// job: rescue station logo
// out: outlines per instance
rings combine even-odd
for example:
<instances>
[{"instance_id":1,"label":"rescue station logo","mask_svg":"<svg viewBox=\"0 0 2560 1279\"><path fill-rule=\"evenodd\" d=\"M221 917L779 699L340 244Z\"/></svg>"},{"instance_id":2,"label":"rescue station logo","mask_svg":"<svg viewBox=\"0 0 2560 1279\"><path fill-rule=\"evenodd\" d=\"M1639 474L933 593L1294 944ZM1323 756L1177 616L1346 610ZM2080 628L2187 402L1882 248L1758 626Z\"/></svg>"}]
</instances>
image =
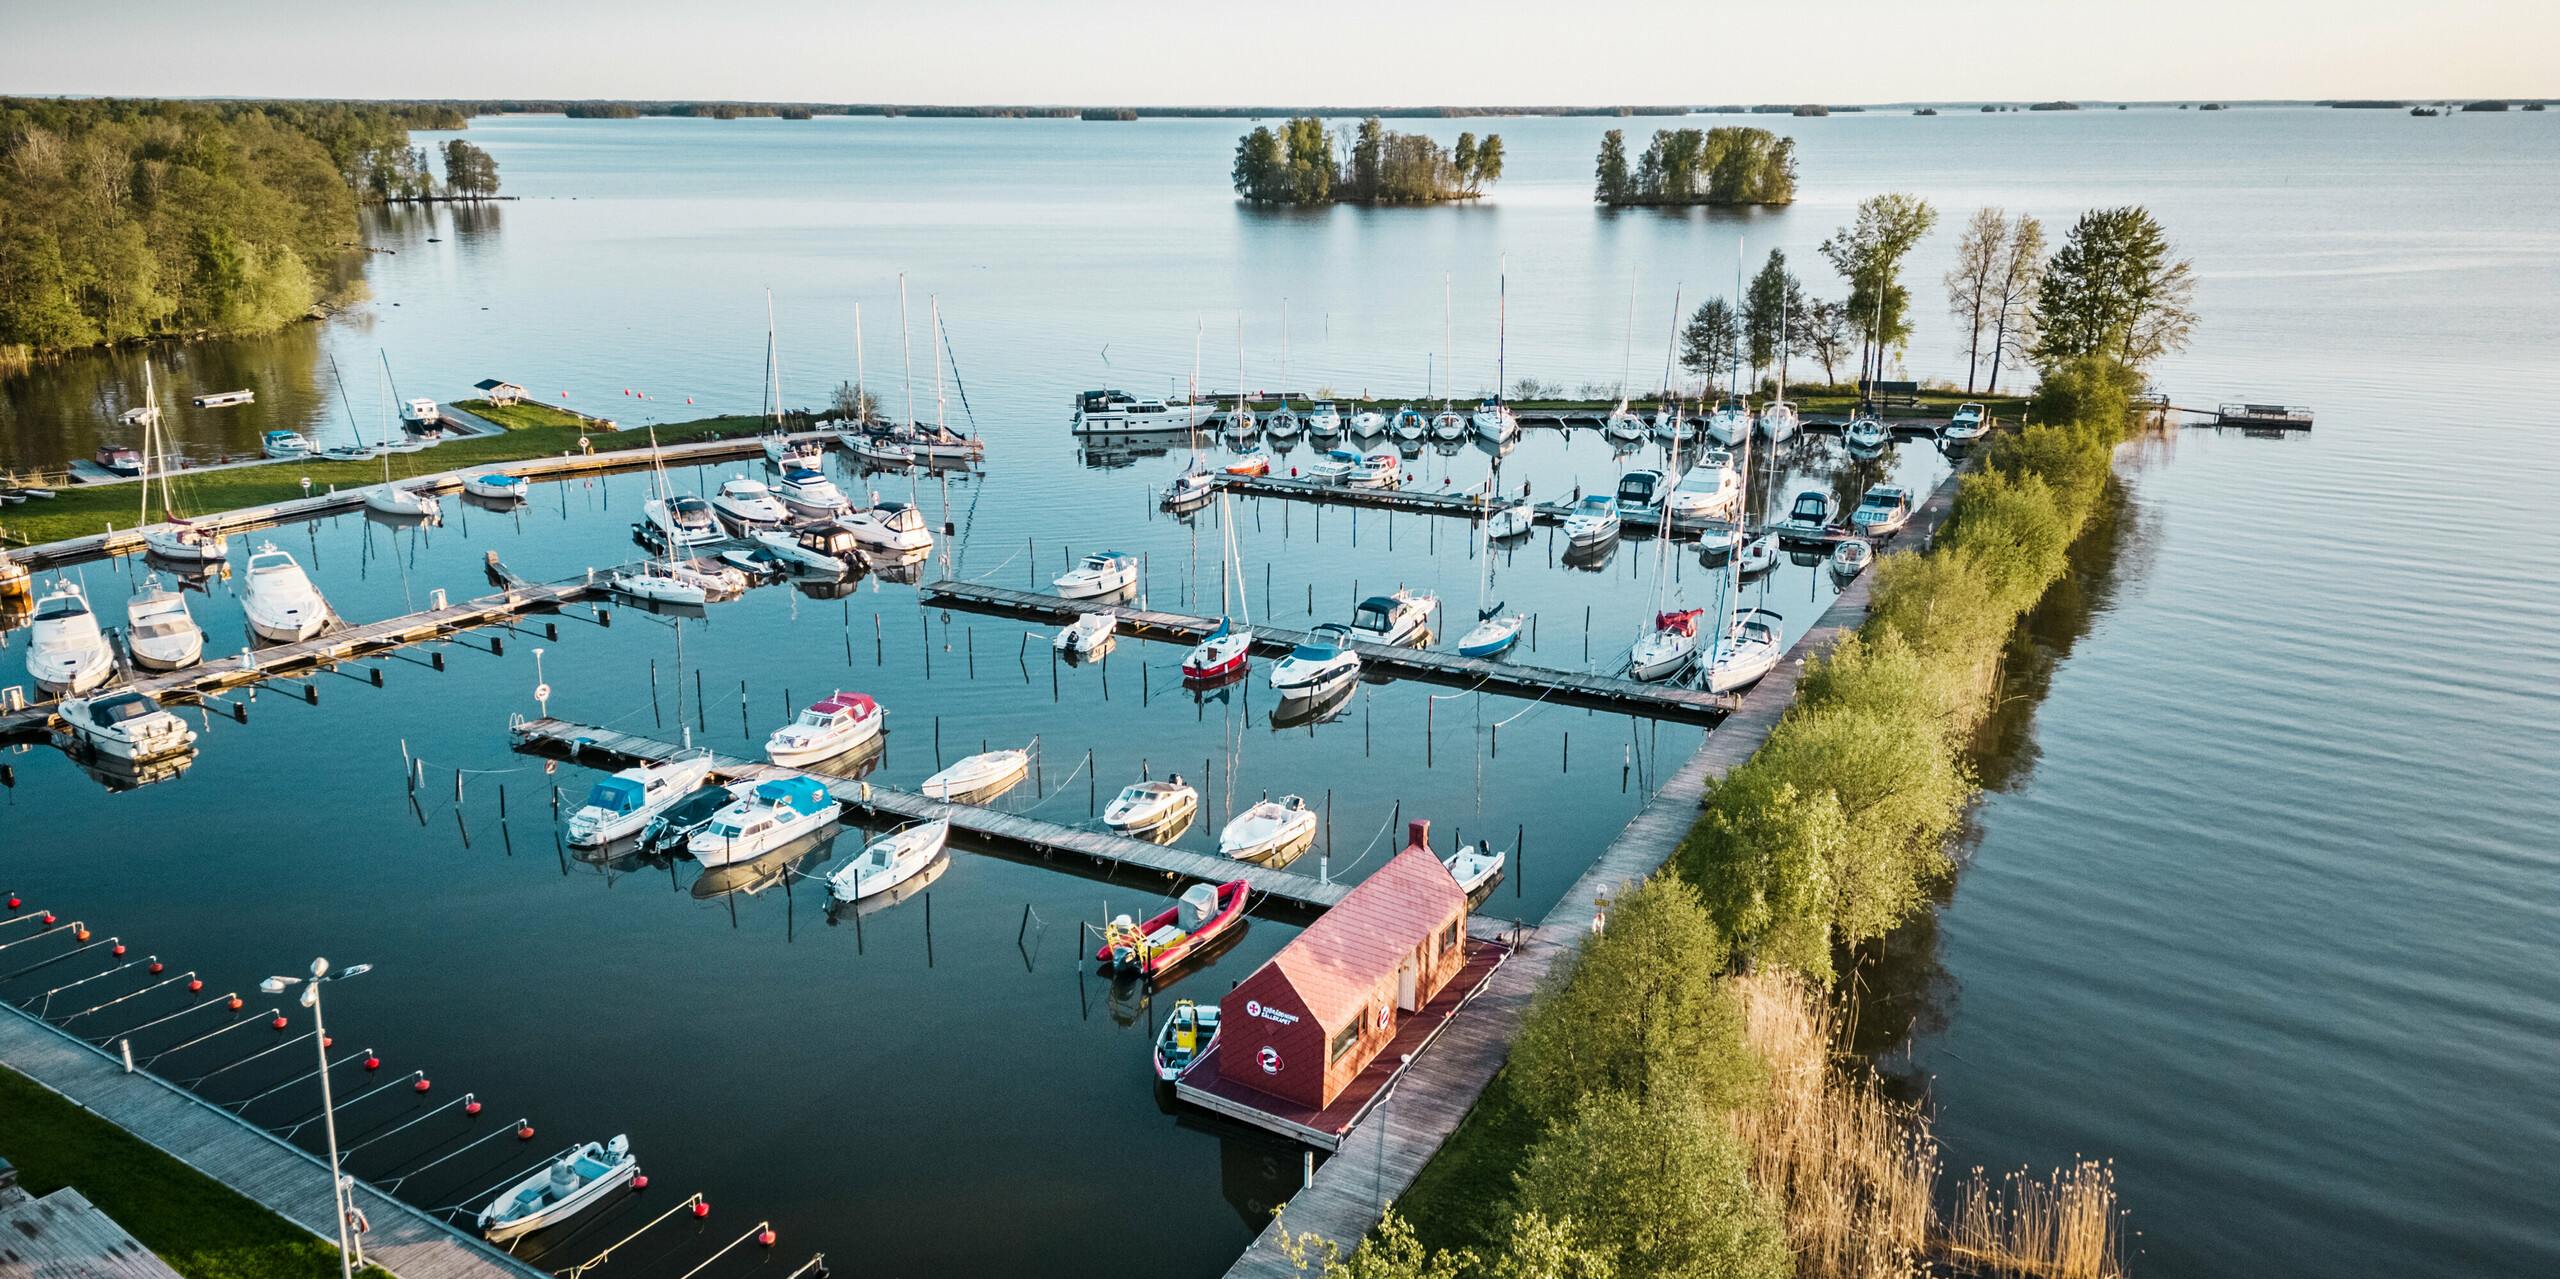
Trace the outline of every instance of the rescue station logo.
<instances>
[{"instance_id":1,"label":"rescue station logo","mask_svg":"<svg viewBox=\"0 0 2560 1279\"><path fill-rule=\"evenodd\" d=\"M1267 1074L1277 1074L1282 1068L1282 1060L1275 1048L1265 1045L1258 1052L1258 1062L1262 1070Z\"/></svg>"},{"instance_id":2,"label":"rescue station logo","mask_svg":"<svg viewBox=\"0 0 2560 1279\"><path fill-rule=\"evenodd\" d=\"M1248 1000L1246 1010L1249 1016L1262 1018L1279 1024L1290 1025L1296 1024L1300 1020L1297 1016L1260 1004L1258 1000Z\"/></svg>"}]
</instances>

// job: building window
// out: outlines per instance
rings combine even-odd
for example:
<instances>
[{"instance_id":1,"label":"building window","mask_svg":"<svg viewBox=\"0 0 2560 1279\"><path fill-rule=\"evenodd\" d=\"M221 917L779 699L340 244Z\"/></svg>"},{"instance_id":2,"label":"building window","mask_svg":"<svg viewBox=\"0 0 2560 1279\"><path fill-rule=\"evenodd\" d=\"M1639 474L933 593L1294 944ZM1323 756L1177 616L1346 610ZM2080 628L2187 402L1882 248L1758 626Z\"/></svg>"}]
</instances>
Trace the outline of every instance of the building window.
<instances>
[{"instance_id":1,"label":"building window","mask_svg":"<svg viewBox=\"0 0 2560 1279\"><path fill-rule=\"evenodd\" d=\"M1440 944L1440 949L1445 952L1456 947L1459 943L1461 921L1454 919L1449 923L1442 936Z\"/></svg>"},{"instance_id":2,"label":"building window","mask_svg":"<svg viewBox=\"0 0 2560 1279\"><path fill-rule=\"evenodd\" d=\"M1358 1040L1362 1020L1366 1015L1364 1010L1334 1035L1329 1045L1328 1064L1341 1060Z\"/></svg>"}]
</instances>

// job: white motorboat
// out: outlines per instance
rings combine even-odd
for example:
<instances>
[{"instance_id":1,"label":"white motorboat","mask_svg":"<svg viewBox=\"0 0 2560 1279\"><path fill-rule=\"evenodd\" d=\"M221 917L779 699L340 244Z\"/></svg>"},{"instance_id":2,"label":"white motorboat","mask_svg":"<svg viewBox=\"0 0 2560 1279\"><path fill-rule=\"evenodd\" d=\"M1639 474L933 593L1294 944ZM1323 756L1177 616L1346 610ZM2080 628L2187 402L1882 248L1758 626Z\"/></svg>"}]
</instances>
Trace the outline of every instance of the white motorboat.
<instances>
[{"instance_id":1,"label":"white motorboat","mask_svg":"<svg viewBox=\"0 0 2560 1279\"><path fill-rule=\"evenodd\" d=\"M423 494L401 484L385 483L365 489L364 504L368 509L382 514L406 518L434 518L440 514L440 503L434 496Z\"/></svg>"},{"instance_id":2,"label":"white motorboat","mask_svg":"<svg viewBox=\"0 0 2560 1279\"><path fill-rule=\"evenodd\" d=\"M706 603L708 593L703 586L674 575L665 566L652 562L635 571L614 573L611 579L612 588L623 594L659 602L699 605Z\"/></svg>"},{"instance_id":3,"label":"white motorboat","mask_svg":"<svg viewBox=\"0 0 2560 1279\"><path fill-rule=\"evenodd\" d=\"M1650 419L1649 426L1654 434L1663 439L1676 442L1686 442L1696 439L1698 427L1677 405L1667 404L1658 407Z\"/></svg>"},{"instance_id":4,"label":"white motorboat","mask_svg":"<svg viewBox=\"0 0 2560 1279\"><path fill-rule=\"evenodd\" d=\"M296 560L270 542L262 542L251 556L239 587L244 612L253 631L262 638L282 642L295 642L316 636L331 620L331 609Z\"/></svg>"},{"instance_id":5,"label":"white motorboat","mask_svg":"<svg viewBox=\"0 0 2560 1279\"><path fill-rule=\"evenodd\" d=\"M1082 656L1096 656L1116 643L1116 614L1108 609L1082 615L1072 623L1060 630L1054 640L1055 650Z\"/></svg>"},{"instance_id":6,"label":"white motorboat","mask_svg":"<svg viewBox=\"0 0 2560 1279\"><path fill-rule=\"evenodd\" d=\"M1785 642L1780 615L1765 609L1754 608L1737 613L1708 665L1707 686L1710 692L1722 693L1746 687L1766 675L1783 656Z\"/></svg>"},{"instance_id":7,"label":"white motorboat","mask_svg":"<svg viewBox=\"0 0 2560 1279\"><path fill-rule=\"evenodd\" d=\"M795 438L786 432L775 432L760 437L763 452L769 463L778 469L819 469L823 464L825 444L821 438Z\"/></svg>"},{"instance_id":8,"label":"white motorboat","mask_svg":"<svg viewBox=\"0 0 2560 1279\"><path fill-rule=\"evenodd\" d=\"M801 711L794 721L770 734L765 749L771 763L797 768L840 755L879 736L886 714L867 694L836 692Z\"/></svg>"},{"instance_id":9,"label":"white motorboat","mask_svg":"<svg viewBox=\"0 0 2560 1279\"><path fill-rule=\"evenodd\" d=\"M142 763L186 752L198 736L182 719L142 693L126 692L90 698L67 698L56 709L69 733L96 753L134 763Z\"/></svg>"},{"instance_id":10,"label":"white motorboat","mask_svg":"<svg viewBox=\"0 0 2560 1279\"><path fill-rule=\"evenodd\" d=\"M503 1242L566 1219L601 1201L608 1193L631 1182L639 1170L625 1135L618 1135L603 1145L590 1141L504 1192L479 1214L476 1224L492 1242Z\"/></svg>"},{"instance_id":11,"label":"white motorboat","mask_svg":"<svg viewBox=\"0 0 2560 1279\"><path fill-rule=\"evenodd\" d=\"M838 902L855 902L894 890L918 876L947 854L950 822L944 819L906 826L872 843L863 853L828 877L831 894Z\"/></svg>"},{"instance_id":12,"label":"white motorboat","mask_svg":"<svg viewBox=\"0 0 2560 1279\"><path fill-rule=\"evenodd\" d=\"M1328 437L1341 433L1342 419L1336 406L1331 402L1317 402L1311 405L1304 419L1308 433L1321 437Z\"/></svg>"},{"instance_id":13,"label":"white motorboat","mask_svg":"<svg viewBox=\"0 0 2560 1279\"><path fill-rule=\"evenodd\" d=\"M1159 1080L1168 1081L1176 1079L1204 1054L1210 1044L1215 1042L1221 1009L1215 1004L1202 1005L1185 999L1179 1000L1158 1033L1152 1056L1153 1067Z\"/></svg>"},{"instance_id":14,"label":"white motorboat","mask_svg":"<svg viewBox=\"0 0 2560 1279\"><path fill-rule=\"evenodd\" d=\"M1387 431L1388 420L1386 415L1373 408L1357 410L1350 419L1351 434L1361 438L1372 438ZM1419 429L1412 438L1419 438Z\"/></svg>"},{"instance_id":15,"label":"white motorboat","mask_svg":"<svg viewBox=\"0 0 2560 1279\"><path fill-rule=\"evenodd\" d=\"M1495 507L1485 519L1488 539L1498 540L1525 535L1534 529L1536 508L1524 493L1516 502Z\"/></svg>"},{"instance_id":16,"label":"white motorboat","mask_svg":"<svg viewBox=\"0 0 2560 1279\"><path fill-rule=\"evenodd\" d=\"M1482 401L1472 417L1472 425L1476 435L1489 440L1500 441L1509 439L1518 434L1520 427L1516 414L1496 396Z\"/></svg>"},{"instance_id":17,"label":"white motorboat","mask_svg":"<svg viewBox=\"0 0 2560 1279\"><path fill-rule=\"evenodd\" d=\"M147 553L164 560L181 563L192 563L227 559L227 538L224 534L203 529L172 515L167 522L148 526L143 531Z\"/></svg>"},{"instance_id":18,"label":"white motorboat","mask_svg":"<svg viewBox=\"0 0 2560 1279\"><path fill-rule=\"evenodd\" d=\"M529 497L530 485L526 478L499 473L468 475L464 480L464 489L467 495L493 501L521 501Z\"/></svg>"},{"instance_id":19,"label":"white motorboat","mask_svg":"<svg viewBox=\"0 0 2560 1279\"><path fill-rule=\"evenodd\" d=\"M1593 494L1582 498L1571 507L1562 521L1562 528L1570 544L1579 547L1597 546L1618 536L1621 523L1615 501L1607 495Z\"/></svg>"},{"instance_id":20,"label":"white motorboat","mask_svg":"<svg viewBox=\"0 0 2560 1279\"><path fill-rule=\"evenodd\" d=\"M644 503L642 533L648 544L669 552L725 540L728 535L714 515L712 505L702 498L688 495L664 499L652 498Z\"/></svg>"},{"instance_id":21,"label":"white motorboat","mask_svg":"<svg viewBox=\"0 0 2560 1279\"><path fill-rule=\"evenodd\" d=\"M671 560L660 566L664 574L674 579L700 588L707 597L732 596L743 593L750 586L750 580L742 571L709 559Z\"/></svg>"},{"instance_id":22,"label":"white motorboat","mask_svg":"<svg viewBox=\"0 0 2560 1279\"><path fill-rule=\"evenodd\" d=\"M707 782L681 798L650 820L642 831L639 844L641 851L659 854L670 854L683 851L691 836L704 828L725 808L750 794L757 783L754 779L729 783Z\"/></svg>"},{"instance_id":23,"label":"white motorboat","mask_svg":"<svg viewBox=\"0 0 2560 1279\"><path fill-rule=\"evenodd\" d=\"M1273 665L1269 685L1287 701L1319 699L1348 685L1359 676L1360 656L1350 647L1349 628L1335 622L1314 627L1308 644L1299 645Z\"/></svg>"},{"instance_id":24,"label":"white motorboat","mask_svg":"<svg viewBox=\"0 0 2560 1279\"><path fill-rule=\"evenodd\" d=\"M993 797L1017 784L1027 776L1030 766L1030 753L1021 749L1002 749L970 756L931 776L920 787L920 792L931 798L948 801L970 802Z\"/></svg>"},{"instance_id":25,"label":"white motorboat","mask_svg":"<svg viewBox=\"0 0 2560 1279\"><path fill-rule=\"evenodd\" d=\"M1642 439L1648 432L1643 419L1631 410L1627 399L1621 398L1605 418L1602 427L1604 434L1611 438L1630 441Z\"/></svg>"},{"instance_id":26,"label":"white motorboat","mask_svg":"<svg viewBox=\"0 0 2560 1279\"><path fill-rule=\"evenodd\" d=\"M1743 498L1744 487L1740 476L1729 463L1727 455L1718 452L1709 454L1685 474L1666 496L1664 504L1667 514L1674 519L1732 518Z\"/></svg>"},{"instance_id":27,"label":"white motorboat","mask_svg":"<svg viewBox=\"0 0 2560 1279\"><path fill-rule=\"evenodd\" d=\"M1774 445L1782 444L1799 433L1801 418L1795 405L1783 399L1770 400L1763 406L1757 421L1758 431Z\"/></svg>"},{"instance_id":28,"label":"white motorboat","mask_svg":"<svg viewBox=\"0 0 2560 1279\"><path fill-rule=\"evenodd\" d=\"M751 538L770 551L773 557L813 571L840 576L848 569L847 563L842 559L809 546L807 535L767 529L753 533Z\"/></svg>"},{"instance_id":29,"label":"white motorboat","mask_svg":"<svg viewBox=\"0 0 2560 1279\"><path fill-rule=\"evenodd\" d=\"M626 769L595 782L586 801L567 822L566 837L570 846L593 847L642 832L652 820L702 785L713 761L708 753L696 751L663 762Z\"/></svg>"},{"instance_id":30,"label":"white motorboat","mask_svg":"<svg viewBox=\"0 0 2560 1279\"><path fill-rule=\"evenodd\" d=\"M915 451L909 443L881 434L858 432L843 436L842 441L846 450L871 467L882 469L902 469L914 466L918 460Z\"/></svg>"},{"instance_id":31,"label":"white motorboat","mask_svg":"<svg viewBox=\"0 0 2560 1279\"><path fill-rule=\"evenodd\" d=\"M1860 414L1843 429L1843 439L1853 450L1872 451L1881 449L1890 438L1889 432L1882 422L1871 414Z\"/></svg>"},{"instance_id":32,"label":"white motorboat","mask_svg":"<svg viewBox=\"0 0 2560 1279\"><path fill-rule=\"evenodd\" d=\"M709 824L689 838L687 848L706 870L748 861L834 823L843 808L820 781L803 775L761 781L750 794L721 810Z\"/></svg>"},{"instance_id":33,"label":"white motorboat","mask_svg":"<svg viewBox=\"0 0 2560 1279\"><path fill-rule=\"evenodd\" d=\"M1215 680L1245 670L1249 664L1252 632L1232 625L1228 620L1222 618L1217 628L1202 640L1183 661L1181 668L1184 678L1194 680Z\"/></svg>"},{"instance_id":34,"label":"white motorboat","mask_svg":"<svg viewBox=\"0 0 2560 1279\"><path fill-rule=\"evenodd\" d=\"M1942 438L1950 441L1965 442L1979 439L1987 430L1985 406L1976 402L1966 402L1957 409L1940 433Z\"/></svg>"},{"instance_id":35,"label":"white motorboat","mask_svg":"<svg viewBox=\"0 0 2560 1279\"><path fill-rule=\"evenodd\" d=\"M68 695L84 693L106 682L114 673L113 653L78 585L68 580L57 580L55 587L37 602L26 663L30 676L41 690Z\"/></svg>"},{"instance_id":36,"label":"white motorboat","mask_svg":"<svg viewBox=\"0 0 2560 1279\"><path fill-rule=\"evenodd\" d=\"M1089 554L1079 567L1055 579L1053 585L1058 595L1065 598L1090 598L1111 595L1129 588L1137 583L1140 570L1140 557L1116 551L1105 550Z\"/></svg>"},{"instance_id":37,"label":"white motorboat","mask_svg":"<svg viewBox=\"0 0 2560 1279\"><path fill-rule=\"evenodd\" d=\"M1835 547L1831 559L1831 565L1834 571L1844 577L1853 577L1873 561L1873 549L1871 544L1863 539L1852 538L1843 541Z\"/></svg>"},{"instance_id":38,"label":"white motorboat","mask_svg":"<svg viewBox=\"0 0 2560 1279\"><path fill-rule=\"evenodd\" d=\"M1441 861L1462 890L1470 899L1490 885L1501 875L1508 853L1491 850L1489 843L1480 843L1473 849L1461 849Z\"/></svg>"},{"instance_id":39,"label":"white motorboat","mask_svg":"<svg viewBox=\"0 0 2560 1279\"><path fill-rule=\"evenodd\" d=\"M1403 479L1400 456L1392 450L1380 450L1364 455L1343 478L1343 483L1352 487L1389 488L1398 486Z\"/></svg>"},{"instance_id":40,"label":"white motorboat","mask_svg":"<svg viewBox=\"0 0 2560 1279\"><path fill-rule=\"evenodd\" d=\"M1657 612L1653 629L1636 641L1630 652L1629 677L1638 681L1653 682L1677 676L1693 662L1697 649L1697 625L1704 609Z\"/></svg>"},{"instance_id":41,"label":"white motorboat","mask_svg":"<svg viewBox=\"0 0 2560 1279\"><path fill-rule=\"evenodd\" d=\"M1235 860L1282 862L1309 846L1318 832L1321 819L1300 796L1286 795L1277 800L1266 799L1252 805L1230 821L1220 835L1220 853Z\"/></svg>"},{"instance_id":42,"label":"white motorboat","mask_svg":"<svg viewBox=\"0 0 2560 1279\"><path fill-rule=\"evenodd\" d=\"M1739 447L1749 436L1753 429L1753 418L1747 402L1737 397L1721 402L1710 415L1706 429L1709 437L1729 447Z\"/></svg>"},{"instance_id":43,"label":"white motorboat","mask_svg":"<svg viewBox=\"0 0 2560 1279\"><path fill-rule=\"evenodd\" d=\"M287 460L305 457L312 452L307 439L297 431L287 430L266 431L262 437L262 452L271 459Z\"/></svg>"},{"instance_id":44,"label":"white motorboat","mask_svg":"<svg viewBox=\"0 0 2560 1279\"><path fill-rule=\"evenodd\" d=\"M1134 398L1120 391L1091 391L1080 395L1073 429L1080 434L1136 434L1189 431L1204 425L1220 412L1214 404Z\"/></svg>"},{"instance_id":45,"label":"white motorboat","mask_svg":"<svg viewBox=\"0 0 2560 1279\"><path fill-rule=\"evenodd\" d=\"M1417 594L1400 589L1390 595L1371 596L1356 607L1350 626L1355 639L1390 646L1399 646L1423 641L1427 636L1430 618L1439 605L1438 598L1428 594Z\"/></svg>"},{"instance_id":46,"label":"white motorboat","mask_svg":"<svg viewBox=\"0 0 2560 1279\"><path fill-rule=\"evenodd\" d=\"M790 513L763 482L743 476L735 476L721 484L709 501L714 513L732 527L743 532L781 528L791 521Z\"/></svg>"},{"instance_id":47,"label":"white motorboat","mask_svg":"<svg viewBox=\"0 0 2560 1279\"><path fill-rule=\"evenodd\" d=\"M1870 488L1862 497L1859 505L1851 515L1849 523L1856 532L1867 537L1888 536L1899 531L1912 516L1912 503L1909 491L1898 486L1877 485Z\"/></svg>"},{"instance_id":48,"label":"white motorboat","mask_svg":"<svg viewBox=\"0 0 2560 1279\"><path fill-rule=\"evenodd\" d=\"M773 489L774 494L792 511L799 514L823 518L835 517L851 510L851 505L840 490L820 471L808 468L786 470Z\"/></svg>"},{"instance_id":49,"label":"white motorboat","mask_svg":"<svg viewBox=\"0 0 2560 1279\"><path fill-rule=\"evenodd\" d=\"M157 670L175 670L195 665L201 658L205 640L204 631L193 621L181 592L163 588L158 574L149 574L137 592L128 599L126 642L136 664Z\"/></svg>"},{"instance_id":50,"label":"white motorboat","mask_svg":"<svg viewBox=\"0 0 2560 1279\"><path fill-rule=\"evenodd\" d=\"M1761 574L1773 569L1779 557L1778 537L1773 533L1765 533L1740 548L1735 561L1739 572L1745 576Z\"/></svg>"},{"instance_id":51,"label":"white motorboat","mask_svg":"<svg viewBox=\"0 0 2560 1279\"><path fill-rule=\"evenodd\" d=\"M932 548L935 539L919 509L910 503L898 501L878 501L874 493L875 505L866 510L853 511L836 517L834 523L854 536L865 548L876 548L896 556L919 554Z\"/></svg>"},{"instance_id":52,"label":"white motorboat","mask_svg":"<svg viewBox=\"0 0 2560 1279\"><path fill-rule=\"evenodd\" d=\"M1798 493L1793 499L1789 516L1786 522L1789 527L1809 531L1819 531L1828 527L1834 515L1834 501L1827 491L1807 490Z\"/></svg>"},{"instance_id":53,"label":"white motorboat","mask_svg":"<svg viewBox=\"0 0 2560 1279\"><path fill-rule=\"evenodd\" d=\"M1179 774L1172 774L1164 781L1146 781L1128 786L1105 807L1102 818L1106 826L1116 832L1127 834L1154 831L1186 819L1198 808L1198 790L1182 780Z\"/></svg>"},{"instance_id":54,"label":"white motorboat","mask_svg":"<svg viewBox=\"0 0 2560 1279\"><path fill-rule=\"evenodd\" d=\"M1497 655L1515 645L1525 620L1522 615L1501 615L1498 604L1493 606L1491 615L1483 616L1477 625L1460 638L1457 647L1461 655L1471 657L1489 657Z\"/></svg>"},{"instance_id":55,"label":"white motorboat","mask_svg":"<svg viewBox=\"0 0 2560 1279\"><path fill-rule=\"evenodd\" d=\"M1362 464L1362 454L1350 449L1335 449L1327 452L1324 457L1313 462L1308 469L1309 478L1318 482L1337 483L1344 481Z\"/></svg>"},{"instance_id":56,"label":"white motorboat","mask_svg":"<svg viewBox=\"0 0 2560 1279\"><path fill-rule=\"evenodd\" d=\"M1640 468L1622 473L1616 490L1615 500L1622 514L1648 511L1662 501L1671 486L1671 478L1666 471L1650 468Z\"/></svg>"}]
</instances>

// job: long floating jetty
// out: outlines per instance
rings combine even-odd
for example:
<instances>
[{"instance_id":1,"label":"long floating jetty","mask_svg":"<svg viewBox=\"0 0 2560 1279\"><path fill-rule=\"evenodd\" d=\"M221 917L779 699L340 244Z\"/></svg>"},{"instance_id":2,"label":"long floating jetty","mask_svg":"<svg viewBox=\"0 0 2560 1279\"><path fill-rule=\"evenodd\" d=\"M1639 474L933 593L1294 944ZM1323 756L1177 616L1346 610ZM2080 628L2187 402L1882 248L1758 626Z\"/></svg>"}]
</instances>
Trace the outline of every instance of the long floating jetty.
<instances>
[{"instance_id":1,"label":"long floating jetty","mask_svg":"<svg viewBox=\"0 0 2560 1279\"><path fill-rule=\"evenodd\" d=\"M1363 670L1478 691L1707 726L1719 724L1735 704L1730 696L1615 677L1481 659L1434 651L1356 642L1352 646L1362 659ZM1117 631L1137 638L1194 645L1219 626L1220 620L1122 607L1097 599L1077 599L945 579L922 588L922 604L1057 623L1103 611L1115 614ZM1270 656L1316 640L1306 632L1254 626L1254 648Z\"/></svg>"},{"instance_id":2,"label":"long floating jetty","mask_svg":"<svg viewBox=\"0 0 2560 1279\"><path fill-rule=\"evenodd\" d=\"M863 781L712 754L712 773L734 781L806 776L822 783L849 811L874 824L949 819L954 829L982 845L1073 870L1150 872L1165 882L1169 894L1193 883L1221 884L1240 879L1247 881L1256 897L1287 903L1307 912L1319 912L1341 901L1349 886L1259 864L1185 851L1111 833L1085 829L965 803L951 803ZM687 749L656 739L548 717L519 721L510 727L516 749L610 767L662 762Z\"/></svg>"},{"instance_id":3,"label":"long floating jetty","mask_svg":"<svg viewBox=\"0 0 2560 1279\"><path fill-rule=\"evenodd\" d=\"M1476 520L1509 503L1492 502L1481 492L1454 493L1351 486L1328 481L1291 477L1222 475L1215 477L1218 489L1250 497L1263 497ZM1786 541L1829 544L1852 536L1842 527L1818 528L1781 522L1745 530L1752 536L1775 531ZM1661 511L1648 509L1621 509L1622 525L1649 532L1660 530L1665 518ZM1535 524L1558 525L1571 513L1570 503L1532 503ZM1671 519L1673 534L1726 527L1726 520L1702 517Z\"/></svg>"}]
</instances>

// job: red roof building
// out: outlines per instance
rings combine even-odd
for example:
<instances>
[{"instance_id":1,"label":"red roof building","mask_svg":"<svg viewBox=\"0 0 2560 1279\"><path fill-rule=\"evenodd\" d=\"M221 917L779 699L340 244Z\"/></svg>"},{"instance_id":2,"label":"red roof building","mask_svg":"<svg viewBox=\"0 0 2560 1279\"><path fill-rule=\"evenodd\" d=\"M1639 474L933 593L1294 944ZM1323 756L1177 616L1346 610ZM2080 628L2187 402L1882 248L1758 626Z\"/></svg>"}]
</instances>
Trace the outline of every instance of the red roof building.
<instances>
[{"instance_id":1,"label":"red roof building","mask_svg":"<svg viewBox=\"0 0 2560 1279\"><path fill-rule=\"evenodd\" d=\"M1427 820L1409 823L1409 845L1221 999L1220 1077L1319 1111L1331 1103L1395 1036L1398 1014L1419 1011L1465 964L1467 897L1429 847Z\"/></svg>"}]
</instances>

